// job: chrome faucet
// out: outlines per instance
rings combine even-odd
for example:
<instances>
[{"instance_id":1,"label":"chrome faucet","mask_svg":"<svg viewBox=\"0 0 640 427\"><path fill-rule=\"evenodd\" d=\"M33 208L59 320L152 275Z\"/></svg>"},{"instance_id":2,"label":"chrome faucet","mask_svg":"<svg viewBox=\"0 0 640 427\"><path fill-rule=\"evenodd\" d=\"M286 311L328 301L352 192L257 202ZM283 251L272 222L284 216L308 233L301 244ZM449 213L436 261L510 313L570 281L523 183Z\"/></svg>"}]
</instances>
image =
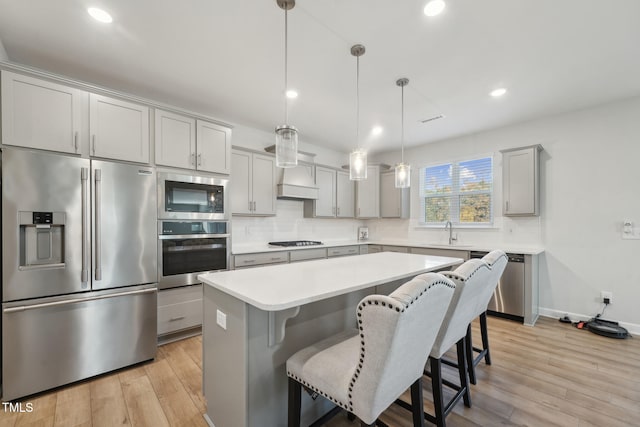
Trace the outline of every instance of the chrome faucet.
<instances>
[{"instance_id":1,"label":"chrome faucet","mask_svg":"<svg viewBox=\"0 0 640 427\"><path fill-rule=\"evenodd\" d=\"M452 242L457 240L457 237L453 237L453 226L451 221L447 221L445 225L445 230L449 229L449 245L452 245Z\"/></svg>"}]
</instances>

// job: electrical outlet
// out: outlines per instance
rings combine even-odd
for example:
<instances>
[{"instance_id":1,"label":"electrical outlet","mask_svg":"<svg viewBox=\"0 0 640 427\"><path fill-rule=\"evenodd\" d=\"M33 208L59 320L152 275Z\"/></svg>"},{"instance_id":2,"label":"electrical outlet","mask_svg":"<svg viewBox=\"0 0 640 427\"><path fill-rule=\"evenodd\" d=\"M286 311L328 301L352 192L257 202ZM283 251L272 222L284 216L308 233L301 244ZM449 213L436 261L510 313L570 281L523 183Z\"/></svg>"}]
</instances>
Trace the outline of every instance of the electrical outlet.
<instances>
[{"instance_id":1,"label":"electrical outlet","mask_svg":"<svg viewBox=\"0 0 640 427\"><path fill-rule=\"evenodd\" d=\"M611 304L612 302L612 292L610 291L601 291L601 300L604 304L605 303L605 299L608 299L608 303Z\"/></svg>"},{"instance_id":2,"label":"electrical outlet","mask_svg":"<svg viewBox=\"0 0 640 427\"><path fill-rule=\"evenodd\" d=\"M227 329L226 320L226 314L219 310L217 310L216 313L216 322L221 328L225 330Z\"/></svg>"},{"instance_id":3,"label":"electrical outlet","mask_svg":"<svg viewBox=\"0 0 640 427\"><path fill-rule=\"evenodd\" d=\"M640 227L635 227L633 221L629 220L623 220L622 225L622 239L631 240L640 239Z\"/></svg>"}]
</instances>

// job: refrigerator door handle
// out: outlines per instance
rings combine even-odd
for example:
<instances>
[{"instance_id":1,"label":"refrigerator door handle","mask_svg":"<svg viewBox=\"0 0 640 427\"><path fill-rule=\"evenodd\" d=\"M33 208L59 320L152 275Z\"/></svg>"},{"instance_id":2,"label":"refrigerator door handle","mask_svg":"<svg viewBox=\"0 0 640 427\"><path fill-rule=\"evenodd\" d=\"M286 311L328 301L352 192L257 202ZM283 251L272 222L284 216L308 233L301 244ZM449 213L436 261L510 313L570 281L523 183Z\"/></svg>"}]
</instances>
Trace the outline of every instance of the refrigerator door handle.
<instances>
[{"instance_id":1,"label":"refrigerator door handle","mask_svg":"<svg viewBox=\"0 0 640 427\"><path fill-rule=\"evenodd\" d=\"M95 173L95 213L95 236L94 234L95 240L94 242L95 246L95 280L98 281L102 280L101 251L101 170L96 168Z\"/></svg>"},{"instance_id":2,"label":"refrigerator door handle","mask_svg":"<svg viewBox=\"0 0 640 427\"><path fill-rule=\"evenodd\" d=\"M82 241L81 246L82 249L81 254L82 258L81 265L81 282L88 282L87 253L87 241L88 233L87 229L88 225L88 211L87 207L88 187L87 185L88 181L88 168L81 168L81 204L82 214L81 237Z\"/></svg>"},{"instance_id":3,"label":"refrigerator door handle","mask_svg":"<svg viewBox=\"0 0 640 427\"><path fill-rule=\"evenodd\" d=\"M154 287L145 289L132 291L114 293L90 297L50 302L30 305L5 308L2 313L11 313L44 308L51 307L60 306L79 303L99 300L117 297L156 292L157 288Z\"/></svg>"}]
</instances>

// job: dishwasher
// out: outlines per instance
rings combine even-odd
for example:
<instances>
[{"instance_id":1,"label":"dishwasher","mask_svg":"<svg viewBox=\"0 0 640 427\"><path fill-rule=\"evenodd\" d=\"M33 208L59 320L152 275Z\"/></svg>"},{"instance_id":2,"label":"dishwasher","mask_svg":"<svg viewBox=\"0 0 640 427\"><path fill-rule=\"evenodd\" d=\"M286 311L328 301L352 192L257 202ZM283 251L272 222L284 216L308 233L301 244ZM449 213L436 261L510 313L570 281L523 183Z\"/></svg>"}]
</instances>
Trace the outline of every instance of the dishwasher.
<instances>
[{"instance_id":1,"label":"dishwasher","mask_svg":"<svg viewBox=\"0 0 640 427\"><path fill-rule=\"evenodd\" d=\"M503 274L500 279L488 307L487 314L523 322L525 313L524 306L525 270L525 256L522 254L517 254L507 253L508 258L508 262ZM488 252L471 251L470 258L483 258Z\"/></svg>"}]
</instances>

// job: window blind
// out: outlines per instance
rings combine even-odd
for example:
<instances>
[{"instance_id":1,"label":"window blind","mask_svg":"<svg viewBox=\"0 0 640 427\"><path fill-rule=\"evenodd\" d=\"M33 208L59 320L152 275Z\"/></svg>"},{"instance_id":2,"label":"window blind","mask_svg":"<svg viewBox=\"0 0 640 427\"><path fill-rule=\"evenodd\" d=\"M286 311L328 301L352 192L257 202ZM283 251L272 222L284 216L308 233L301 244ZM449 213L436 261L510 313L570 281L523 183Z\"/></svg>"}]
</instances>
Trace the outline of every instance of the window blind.
<instances>
[{"instance_id":1,"label":"window blind","mask_svg":"<svg viewBox=\"0 0 640 427\"><path fill-rule=\"evenodd\" d=\"M420 169L420 189L422 222L428 225L439 225L450 221L455 225L491 225L493 221L493 157L484 157L424 167Z\"/></svg>"}]
</instances>

